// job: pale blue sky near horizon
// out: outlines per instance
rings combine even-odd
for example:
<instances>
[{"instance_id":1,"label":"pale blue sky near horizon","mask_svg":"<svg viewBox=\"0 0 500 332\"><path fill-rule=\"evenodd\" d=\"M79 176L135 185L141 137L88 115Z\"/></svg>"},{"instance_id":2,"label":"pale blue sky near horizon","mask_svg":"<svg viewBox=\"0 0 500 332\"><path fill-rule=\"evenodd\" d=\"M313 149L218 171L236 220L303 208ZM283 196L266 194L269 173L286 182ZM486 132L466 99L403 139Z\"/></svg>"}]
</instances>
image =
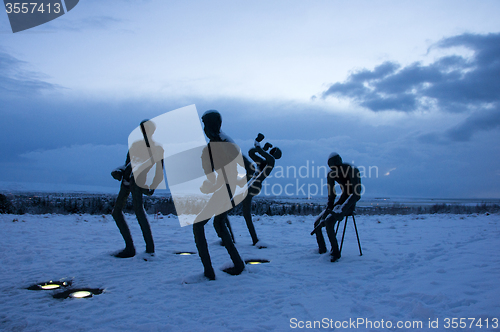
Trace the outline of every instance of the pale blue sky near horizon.
<instances>
[{"instance_id":1,"label":"pale blue sky near horizon","mask_svg":"<svg viewBox=\"0 0 500 332\"><path fill-rule=\"evenodd\" d=\"M0 181L7 182L102 186L118 189L118 183L110 177L110 171L124 162L128 135L141 121L193 103L200 114L209 109L218 109L223 117L223 130L247 151L260 131L284 152L277 165L283 167L322 166L331 151L337 151L348 162L379 171L363 178L367 196L389 196L459 198L500 198L500 92L500 3L496 1L277 1L191 1L187 2L155 1L82 0L72 11L49 23L13 35L6 14L0 14L0 101L2 154L0 158ZM320 184L320 177L268 178L269 185L278 184L296 192L301 185Z\"/></svg>"}]
</instances>

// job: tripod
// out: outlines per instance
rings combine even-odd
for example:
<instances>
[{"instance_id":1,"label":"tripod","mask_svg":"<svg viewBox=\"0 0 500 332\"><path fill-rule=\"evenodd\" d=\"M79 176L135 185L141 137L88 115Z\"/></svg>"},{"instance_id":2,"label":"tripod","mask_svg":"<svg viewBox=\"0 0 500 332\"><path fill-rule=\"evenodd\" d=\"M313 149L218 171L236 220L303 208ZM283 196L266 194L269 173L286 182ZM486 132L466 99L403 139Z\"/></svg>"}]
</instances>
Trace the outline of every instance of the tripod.
<instances>
[{"instance_id":1,"label":"tripod","mask_svg":"<svg viewBox=\"0 0 500 332\"><path fill-rule=\"evenodd\" d=\"M362 255L362 251L360 243L359 237L355 220L354 216L354 212L351 214L346 216L344 226L343 231L340 248L339 250L340 252L341 253L343 245L346 228L347 223L349 215L351 217L352 217L353 222L357 238L360 255L361 257ZM341 221L339 221L336 228L336 234L338 234L338 229L340 225Z\"/></svg>"}]
</instances>

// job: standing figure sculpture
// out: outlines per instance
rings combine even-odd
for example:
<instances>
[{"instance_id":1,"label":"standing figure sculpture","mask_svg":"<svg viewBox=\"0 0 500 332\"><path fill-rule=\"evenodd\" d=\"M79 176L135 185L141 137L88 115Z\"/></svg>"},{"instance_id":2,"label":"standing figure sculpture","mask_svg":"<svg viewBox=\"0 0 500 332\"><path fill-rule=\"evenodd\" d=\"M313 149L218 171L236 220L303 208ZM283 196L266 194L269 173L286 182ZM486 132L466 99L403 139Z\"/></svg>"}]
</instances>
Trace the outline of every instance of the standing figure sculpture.
<instances>
[{"instance_id":1,"label":"standing figure sculpture","mask_svg":"<svg viewBox=\"0 0 500 332\"><path fill-rule=\"evenodd\" d=\"M204 132L210 141L207 147L203 150L202 157L202 165L207 178L200 189L204 194L213 193L213 194L203 211L198 215L203 220L193 223L193 229L194 237L200 258L204 267L204 276L210 280L215 280L215 273L212 266L205 234L204 225L214 216L214 227L230 256L234 266L223 271L233 275L238 275L244 270L245 264L241 258L234 244L227 226L228 222L228 210L222 207L213 206L223 202L229 203L228 194L234 193L234 187L231 189L229 183L235 183L237 175L236 165L228 165L227 161L233 160L239 150L230 137L221 131L222 118L219 112L211 109L203 114L202 119L204 126ZM234 201L231 202L234 207Z\"/></svg>"},{"instance_id":2,"label":"standing figure sculpture","mask_svg":"<svg viewBox=\"0 0 500 332\"><path fill-rule=\"evenodd\" d=\"M155 251L154 243L151 230L143 204L143 194L152 195L155 189L163 180L162 164L163 152L163 148L152 140L152 136L156 128L153 122L144 119L140 124L144 139L133 143L128 151L125 164L112 171L111 175L117 180L121 181L120 190L116 200L112 215L121 234L125 242L125 249L113 255L118 258L126 258L135 256L135 249L130 231L124 217L123 210L126 205L129 194L132 194L133 208L142 231L146 246L146 253L153 256ZM147 173L156 164L156 171L152 184L147 186ZM133 170L138 165L139 167Z\"/></svg>"},{"instance_id":3,"label":"standing figure sculpture","mask_svg":"<svg viewBox=\"0 0 500 332\"><path fill-rule=\"evenodd\" d=\"M343 162L339 154L334 152L329 155L328 162L330 169L327 176L328 192L328 202L327 207L320 215L315 222L315 232L320 254L324 253L327 251L321 227L325 226L327 234L331 244L331 262L335 262L341 257L334 227L336 223L354 212L357 201L361 198L362 188L359 170L354 166ZM341 186L342 193L338 200L335 202L336 195L335 188L335 181Z\"/></svg>"},{"instance_id":4,"label":"standing figure sculpture","mask_svg":"<svg viewBox=\"0 0 500 332\"><path fill-rule=\"evenodd\" d=\"M265 136L259 133L254 143L254 147L249 150L249 157L256 163L251 165L250 170L247 170L247 174L254 174L248 181L248 194L242 202L242 209L244 218L248 229L252 239L253 245L259 248L265 248L265 245L258 245L259 240L256 233L252 220L251 211L251 205L253 197L258 195L260 192L262 187L262 183L269 175L272 171L275 165L275 160L282 158L282 153L280 149L276 147L272 147L271 143L267 143L261 148L261 143Z\"/></svg>"}]
</instances>

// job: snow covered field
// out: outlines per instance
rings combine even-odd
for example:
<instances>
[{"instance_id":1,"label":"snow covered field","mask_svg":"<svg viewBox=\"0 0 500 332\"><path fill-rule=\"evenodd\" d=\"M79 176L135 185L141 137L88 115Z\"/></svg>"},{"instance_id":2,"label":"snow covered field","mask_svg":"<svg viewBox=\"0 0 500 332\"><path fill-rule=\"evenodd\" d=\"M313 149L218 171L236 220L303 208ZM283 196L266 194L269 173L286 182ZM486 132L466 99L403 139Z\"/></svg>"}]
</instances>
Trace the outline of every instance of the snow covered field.
<instances>
[{"instance_id":1,"label":"snow covered field","mask_svg":"<svg viewBox=\"0 0 500 332\"><path fill-rule=\"evenodd\" d=\"M0 331L266 331L311 330L306 328L315 324L318 330L382 330L455 330L480 331L500 330L500 215L484 215L356 216L363 254L359 255L354 229L348 224L341 260L331 264L327 254L319 255L314 237L309 235L314 218L310 216L255 216L254 220L259 237L270 246L266 250L253 247L242 217L232 216L231 220L242 259L269 259L270 264L248 265L242 275L232 277L218 269L230 261L227 251L219 245L211 222L205 226L217 280L208 282L201 278L202 266L197 255L186 256L176 255L177 251L196 251L191 226L181 228L176 217L150 218L158 255L151 260L145 261L142 255L127 259L116 259L109 254L123 247L123 241L111 216L71 215L0 215ZM103 288L105 293L86 299L55 299L51 296L59 291L32 291L25 288L35 283L63 279L73 280L73 287ZM138 252L144 252L144 242L134 216L127 216ZM429 329L429 320L433 325L436 329Z\"/></svg>"}]
</instances>

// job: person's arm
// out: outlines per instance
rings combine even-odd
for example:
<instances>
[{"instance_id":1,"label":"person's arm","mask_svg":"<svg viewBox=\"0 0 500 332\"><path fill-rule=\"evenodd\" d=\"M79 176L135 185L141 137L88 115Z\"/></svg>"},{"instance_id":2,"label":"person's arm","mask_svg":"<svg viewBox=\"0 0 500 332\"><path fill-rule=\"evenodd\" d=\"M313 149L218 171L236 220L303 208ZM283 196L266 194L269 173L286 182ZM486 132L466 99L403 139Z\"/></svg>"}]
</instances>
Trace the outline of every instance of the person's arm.
<instances>
[{"instance_id":1,"label":"person's arm","mask_svg":"<svg viewBox=\"0 0 500 332\"><path fill-rule=\"evenodd\" d=\"M265 159L261 157L256 154L258 150L257 151L257 147L253 147L255 148L251 148L248 153L250 158L255 162L259 171L263 170L262 169L261 166L265 161ZM260 150L262 150L259 145Z\"/></svg>"},{"instance_id":2,"label":"person's arm","mask_svg":"<svg viewBox=\"0 0 500 332\"><path fill-rule=\"evenodd\" d=\"M358 169L354 167L350 167L347 173L347 180L342 189L342 194L338 201L336 202L335 206L339 206L338 210L342 211L345 205L349 200L354 199L359 200L360 196L361 186L360 174Z\"/></svg>"},{"instance_id":3,"label":"person's arm","mask_svg":"<svg viewBox=\"0 0 500 332\"><path fill-rule=\"evenodd\" d=\"M163 158L162 160L157 162L155 167L156 167L155 171L155 175L151 184L150 187L151 190L155 190L162 181L163 179L163 166L164 168L163 162Z\"/></svg>"},{"instance_id":4,"label":"person's arm","mask_svg":"<svg viewBox=\"0 0 500 332\"><path fill-rule=\"evenodd\" d=\"M259 180L263 181L271 172L275 165L275 159L271 154L266 151L265 151L259 146L258 146L253 149L257 150L255 152L260 154L261 156L265 158L266 159L263 159L259 157L264 163L261 162L259 166L261 172L259 176Z\"/></svg>"},{"instance_id":5,"label":"person's arm","mask_svg":"<svg viewBox=\"0 0 500 332\"><path fill-rule=\"evenodd\" d=\"M120 181L125 178L127 180L130 174L130 170L127 175L126 172L128 169L126 168L129 167L130 169L130 157L128 152L125 163L125 164L114 169L111 173L112 177L117 180Z\"/></svg>"},{"instance_id":6,"label":"person's arm","mask_svg":"<svg viewBox=\"0 0 500 332\"><path fill-rule=\"evenodd\" d=\"M215 183L216 179L216 177L214 171L213 165L210 154L209 150L209 146L208 145L203 149L201 158L202 160L202 167L206 176L207 176L207 180L212 183Z\"/></svg>"},{"instance_id":7,"label":"person's arm","mask_svg":"<svg viewBox=\"0 0 500 332\"><path fill-rule=\"evenodd\" d=\"M244 164L243 167L245 168L246 174L246 180L249 181L250 181L257 170L257 168L256 164L251 162L249 158L243 154L242 153L243 163Z\"/></svg>"},{"instance_id":8,"label":"person's arm","mask_svg":"<svg viewBox=\"0 0 500 332\"><path fill-rule=\"evenodd\" d=\"M131 153L127 152L126 160L124 165L128 165L129 164L131 160L130 159L130 154Z\"/></svg>"},{"instance_id":9,"label":"person's arm","mask_svg":"<svg viewBox=\"0 0 500 332\"><path fill-rule=\"evenodd\" d=\"M335 198L337 197L337 193L335 191L335 181L331 172L331 171L327 173L326 180L326 181L328 189L328 203L326 204L326 208L321 218L321 219L325 219L332 211L335 204Z\"/></svg>"},{"instance_id":10,"label":"person's arm","mask_svg":"<svg viewBox=\"0 0 500 332\"><path fill-rule=\"evenodd\" d=\"M150 190L155 190L163 180L164 176L163 177L164 162L163 157L164 159L164 151L162 147L155 144L153 159L153 162L155 162L155 175L152 182L150 186L149 185Z\"/></svg>"},{"instance_id":11,"label":"person's arm","mask_svg":"<svg viewBox=\"0 0 500 332\"><path fill-rule=\"evenodd\" d=\"M315 228L311 233L312 236L317 230L321 229L324 225L324 219L325 219L331 214L334 207L336 195L335 188L335 180L334 180L331 172L330 171L327 175L328 198L328 201L326 209L319 214L314 224Z\"/></svg>"},{"instance_id":12,"label":"person's arm","mask_svg":"<svg viewBox=\"0 0 500 332\"><path fill-rule=\"evenodd\" d=\"M341 186L342 188L342 193L337 201L334 205L334 207L338 205L341 205L348 199L349 195L347 189L346 190L347 185Z\"/></svg>"},{"instance_id":13,"label":"person's arm","mask_svg":"<svg viewBox=\"0 0 500 332\"><path fill-rule=\"evenodd\" d=\"M211 154L211 148L208 144L203 150L202 155L202 166L204 171L207 178L203 183L199 190L203 193L206 194L212 193L219 189L223 185L224 179L223 181L223 176L215 172L214 165Z\"/></svg>"},{"instance_id":14,"label":"person's arm","mask_svg":"<svg viewBox=\"0 0 500 332\"><path fill-rule=\"evenodd\" d=\"M352 195L357 196L358 196L358 200L361 196L362 190L361 180L361 176L359 171L358 168L354 168L353 173L353 177L352 182L353 180L353 191Z\"/></svg>"},{"instance_id":15,"label":"person's arm","mask_svg":"<svg viewBox=\"0 0 500 332\"><path fill-rule=\"evenodd\" d=\"M334 208L336 196L335 187L335 180L333 179L332 172L329 172L327 176L328 197L328 202L326 210L330 211Z\"/></svg>"}]
</instances>

